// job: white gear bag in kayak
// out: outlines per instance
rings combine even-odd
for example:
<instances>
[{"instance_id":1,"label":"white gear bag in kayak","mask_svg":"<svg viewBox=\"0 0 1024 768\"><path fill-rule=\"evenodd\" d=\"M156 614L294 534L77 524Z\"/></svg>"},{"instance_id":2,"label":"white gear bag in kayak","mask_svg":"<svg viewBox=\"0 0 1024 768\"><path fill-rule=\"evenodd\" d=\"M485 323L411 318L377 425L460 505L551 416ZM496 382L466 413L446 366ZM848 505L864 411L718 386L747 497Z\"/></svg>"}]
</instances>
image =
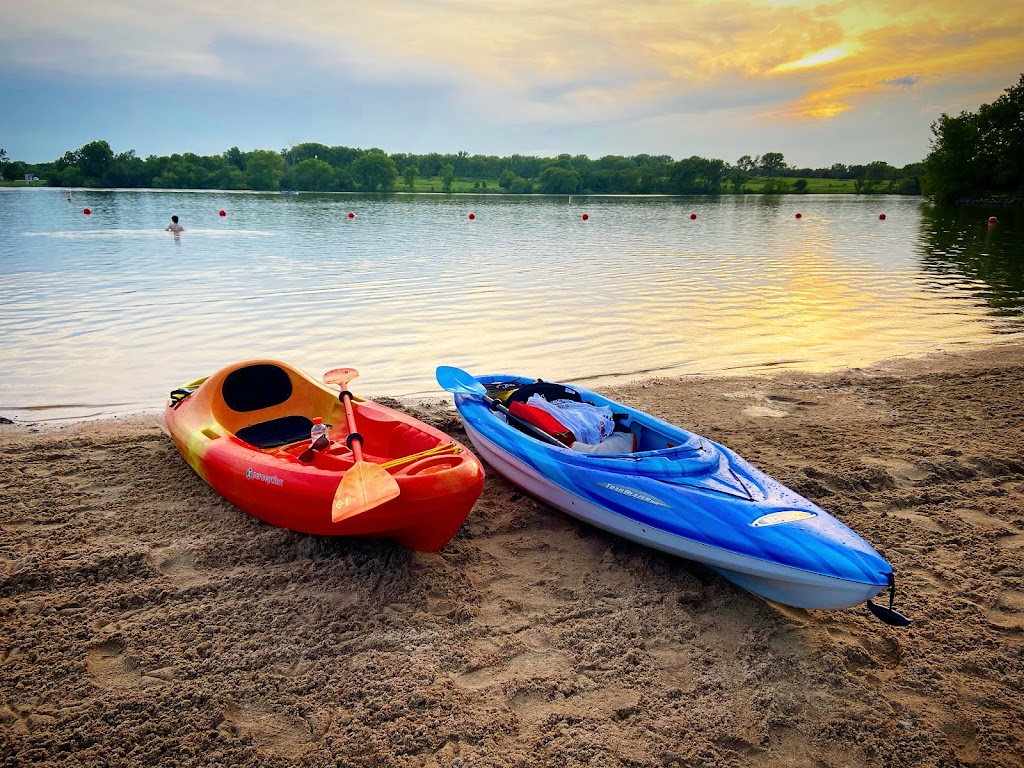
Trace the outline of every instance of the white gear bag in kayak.
<instances>
[{"instance_id":1,"label":"white gear bag in kayak","mask_svg":"<svg viewBox=\"0 0 1024 768\"><path fill-rule=\"evenodd\" d=\"M613 433L615 425L612 410L608 407L562 399L550 402L543 397L535 394L527 400L527 405L543 410L556 419L572 432L578 442L591 445L597 445Z\"/></svg>"}]
</instances>

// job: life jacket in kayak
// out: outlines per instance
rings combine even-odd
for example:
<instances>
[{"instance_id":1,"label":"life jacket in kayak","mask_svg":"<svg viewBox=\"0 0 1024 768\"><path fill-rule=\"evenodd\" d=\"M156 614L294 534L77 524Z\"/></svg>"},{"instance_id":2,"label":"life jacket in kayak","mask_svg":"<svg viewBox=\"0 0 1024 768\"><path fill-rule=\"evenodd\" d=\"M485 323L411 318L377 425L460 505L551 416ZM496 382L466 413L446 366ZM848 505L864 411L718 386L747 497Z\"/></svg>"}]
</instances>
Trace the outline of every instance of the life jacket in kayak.
<instances>
[{"instance_id":1,"label":"life jacket in kayak","mask_svg":"<svg viewBox=\"0 0 1024 768\"><path fill-rule=\"evenodd\" d=\"M542 409L520 401L511 401L509 407L509 413L550 435L567 446L571 446L576 440L575 435L553 415Z\"/></svg>"},{"instance_id":2,"label":"life jacket in kayak","mask_svg":"<svg viewBox=\"0 0 1024 768\"><path fill-rule=\"evenodd\" d=\"M577 391L559 383L540 381L519 387L508 395L507 406L512 414L554 437L567 446L571 446L577 439L574 433L553 414L548 411L528 404L528 400L537 394L549 402L557 400L570 400L582 403L582 398Z\"/></svg>"}]
</instances>

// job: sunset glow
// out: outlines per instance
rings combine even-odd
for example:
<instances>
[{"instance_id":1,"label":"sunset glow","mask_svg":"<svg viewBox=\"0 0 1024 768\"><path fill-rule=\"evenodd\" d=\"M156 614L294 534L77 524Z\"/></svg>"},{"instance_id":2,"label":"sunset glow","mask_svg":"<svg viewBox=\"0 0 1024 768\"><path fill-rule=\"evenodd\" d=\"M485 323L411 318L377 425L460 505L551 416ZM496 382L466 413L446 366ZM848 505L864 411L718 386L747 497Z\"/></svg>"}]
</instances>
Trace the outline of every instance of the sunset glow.
<instances>
[{"instance_id":1,"label":"sunset glow","mask_svg":"<svg viewBox=\"0 0 1024 768\"><path fill-rule=\"evenodd\" d=\"M231 145L276 148L303 140L410 152L467 150L472 153L696 154L734 160L741 154L778 150L804 165L827 159L903 163L920 160L927 152L931 120L993 100L1019 77L1024 49L1024 4L995 2L847 2L839 0L727 0L620 4L574 0L556 5L537 0L502 6L483 0L425 1L412 8L399 0L362 4L301 0L291 3L183 0L172 9L151 0L107 0L86 5L57 0L38 0L6 9L0 36L0 97L23 106L0 114L0 131L10 155L41 162L103 135L120 150L218 152ZM886 157L869 156L864 136L881 122L890 127Z\"/></svg>"},{"instance_id":2,"label":"sunset glow","mask_svg":"<svg viewBox=\"0 0 1024 768\"><path fill-rule=\"evenodd\" d=\"M780 73L820 66L833 63L845 58L850 54L844 46L837 47L828 49L803 58L797 61L789 62L776 67L771 71L774 73Z\"/></svg>"}]
</instances>

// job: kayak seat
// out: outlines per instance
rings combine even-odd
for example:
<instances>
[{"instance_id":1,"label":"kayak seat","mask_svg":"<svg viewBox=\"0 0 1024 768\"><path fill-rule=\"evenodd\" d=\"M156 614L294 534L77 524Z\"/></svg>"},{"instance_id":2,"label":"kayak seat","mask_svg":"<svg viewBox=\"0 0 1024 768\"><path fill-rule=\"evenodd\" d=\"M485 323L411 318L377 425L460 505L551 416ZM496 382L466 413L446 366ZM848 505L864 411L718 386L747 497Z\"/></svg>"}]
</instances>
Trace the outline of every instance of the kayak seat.
<instances>
[{"instance_id":1,"label":"kayak seat","mask_svg":"<svg viewBox=\"0 0 1024 768\"><path fill-rule=\"evenodd\" d=\"M221 393L225 405L232 410L238 412L249 412L272 407L284 403L291 397L293 389L291 380L287 372L274 364L255 364L234 370L224 378Z\"/></svg>"},{"instance_id":2,"label":"kayak seat","mask_svg":"<svg viewBox=\"0 0 1024 768\"><path fill-rule=\"evenodd\" d=\"M304 416L294 415L277 418L262 422L239 429L236 433L236 437L253 446L262 449L274 448L309 439L312 425L312 420Z\"/></svg>"},{"instance_id":3,"label":"kayak seat","mask_svg":"<svg viewBox=\"0 0 1024 768\"><path fill-rule=\"evenodd\" d=\"M509 396L506 404L510 407L512 403L518 402L525 403L532 396L536 394L551 402L558 400L571 400L577 402L583 402L582 396L575 390L562 384L539 381L518 388Z\"/></svg>"}]
</instances>

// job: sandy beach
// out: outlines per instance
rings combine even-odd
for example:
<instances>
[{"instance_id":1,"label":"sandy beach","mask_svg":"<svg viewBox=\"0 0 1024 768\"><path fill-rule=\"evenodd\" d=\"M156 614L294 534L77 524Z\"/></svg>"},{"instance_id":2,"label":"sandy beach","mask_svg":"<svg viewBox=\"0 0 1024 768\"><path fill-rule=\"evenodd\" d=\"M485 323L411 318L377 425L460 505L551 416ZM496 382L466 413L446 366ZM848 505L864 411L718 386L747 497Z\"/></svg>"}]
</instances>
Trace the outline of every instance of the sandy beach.
<instances>
[{"instance_id":1,"label":"sandy beach","mask_svg":"<svg viewBox=\"0 0 1024 768\"><path fill-rule=\"evenodd\" d=\"M132 766L445 766L708 766L920 766L1020 768L1024 756L1024 345L896 360L839 373L651 380L601 391L727 445L858 531L895 566L898 607L915 620L906 630L884 626L862 608L817 613L767 603L694 563L650 550L578 522L526 496L490 470L483 495L457 537L438 554L414 553L389 542L309 537L264 525L225 502L185 465L155 415L53 426L0 424L4 469L0 490L0 766ZM385 402L466 440L453 405L437 399Z\"/></svg>"}]
</instances>

